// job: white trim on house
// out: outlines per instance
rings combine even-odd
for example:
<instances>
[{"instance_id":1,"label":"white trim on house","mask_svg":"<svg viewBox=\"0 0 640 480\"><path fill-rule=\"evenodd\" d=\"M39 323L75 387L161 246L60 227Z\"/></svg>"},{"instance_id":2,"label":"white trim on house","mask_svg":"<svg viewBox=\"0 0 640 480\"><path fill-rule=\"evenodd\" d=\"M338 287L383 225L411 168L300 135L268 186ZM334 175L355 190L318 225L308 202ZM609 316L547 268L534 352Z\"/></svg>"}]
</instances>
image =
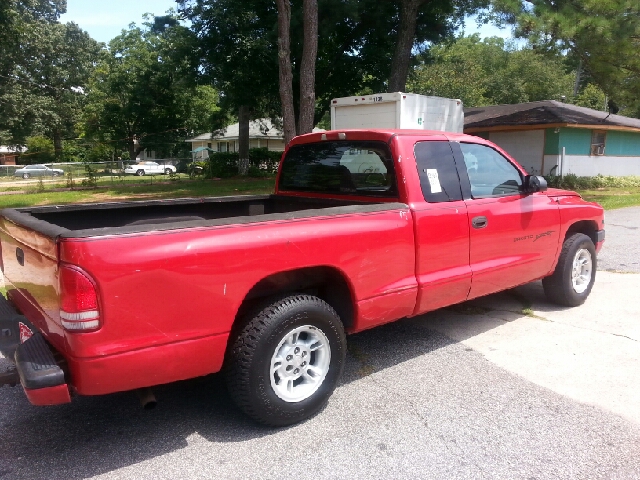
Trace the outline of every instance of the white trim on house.
<instances>
[{"instance_id":1,"label":"white trim on house","mask_svg":"<svg viewBox=\"0 0 640 480\"><path fill-rule=\"evenodd\" d=\"M638 157L634 156L615 156L565 155L564 164L562 168L563 176L570 173L579 176L595 176L599 174L606 176L626 176L633 175L640 176L640 162ZM552 168L559 164L561 155L544 155L544 175L548 174ZM559 174L558 168L555 172L555 174Z\"/></svg>"}]
</instances>

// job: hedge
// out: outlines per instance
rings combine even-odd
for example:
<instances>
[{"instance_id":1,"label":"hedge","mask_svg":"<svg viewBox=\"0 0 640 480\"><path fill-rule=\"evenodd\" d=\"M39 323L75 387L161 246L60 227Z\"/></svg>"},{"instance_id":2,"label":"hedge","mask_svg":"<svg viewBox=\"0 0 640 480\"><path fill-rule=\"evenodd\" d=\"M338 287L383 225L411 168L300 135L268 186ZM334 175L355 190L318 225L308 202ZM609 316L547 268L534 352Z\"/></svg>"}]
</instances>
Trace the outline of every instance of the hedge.
<instances>
[{"instance_id":1,"label":"hedge","mask_svg":"<svg viewBox=\"0 0 640 480\"><path fill-rule=\"evenodd\" d=\"M265 148L255 148L249 150L249 176L256 177L268 176L276 173L277 171L282 152L269 151ZM216 152L210 154L208 161L208 169L207 176L217 178L228 178L238 175L238 168L239 154L236 152Z\"/></svg>"}]
</instances>

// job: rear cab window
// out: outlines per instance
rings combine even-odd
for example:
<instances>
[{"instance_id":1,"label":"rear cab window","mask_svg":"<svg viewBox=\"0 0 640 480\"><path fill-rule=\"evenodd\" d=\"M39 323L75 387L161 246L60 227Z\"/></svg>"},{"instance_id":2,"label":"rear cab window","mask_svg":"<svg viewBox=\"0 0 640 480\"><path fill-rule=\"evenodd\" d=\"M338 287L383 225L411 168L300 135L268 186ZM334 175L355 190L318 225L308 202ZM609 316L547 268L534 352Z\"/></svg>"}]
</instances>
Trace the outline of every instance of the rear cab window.
<instances>
[{"instance_id":1,"label":"rear cab window","mask_svg":"<svg viewBox=\"0 0 640 480\"><path fill-rule=\"evenodd\" d=\"M326 141L319 143L305 144L292 146L283 160L279 182L279 189L283 191L305 192L376 197L397 197L397 187L395 170L390 150L386 143L375 141Z\"/></svg>"},{"instance_id":2,"label":"rear cab window","mask_svg":"<svg viewBox=\"0 0 640 480\"><path fill-rule=\"evenodd\" d=\"M462 200L462 195L459 176L451 147L448 141L422 141L415 144L414 150L421 187L425 201L432 203L450 202Z\"/></svg>"}]
</instances>

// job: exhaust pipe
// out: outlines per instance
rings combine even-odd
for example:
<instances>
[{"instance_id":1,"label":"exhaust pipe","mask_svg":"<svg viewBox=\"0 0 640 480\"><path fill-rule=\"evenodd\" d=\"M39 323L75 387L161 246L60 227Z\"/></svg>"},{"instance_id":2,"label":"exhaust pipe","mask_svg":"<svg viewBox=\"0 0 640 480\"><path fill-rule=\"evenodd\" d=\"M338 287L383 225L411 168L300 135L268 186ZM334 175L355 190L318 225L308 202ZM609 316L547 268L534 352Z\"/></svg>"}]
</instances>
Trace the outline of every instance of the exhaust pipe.
<instances>
[{"instance_id":1,"label":"exhaust pipe","mask_svg":"<svg viewBox=\"0 0 640 480\"><path fill-rule=\"evenodd\" d=\"M136 390L136 393L142 406L146 410L151 410L155 408L157 404L157 401L151 389L147 387Z\"/></svg>"}]
</instances>

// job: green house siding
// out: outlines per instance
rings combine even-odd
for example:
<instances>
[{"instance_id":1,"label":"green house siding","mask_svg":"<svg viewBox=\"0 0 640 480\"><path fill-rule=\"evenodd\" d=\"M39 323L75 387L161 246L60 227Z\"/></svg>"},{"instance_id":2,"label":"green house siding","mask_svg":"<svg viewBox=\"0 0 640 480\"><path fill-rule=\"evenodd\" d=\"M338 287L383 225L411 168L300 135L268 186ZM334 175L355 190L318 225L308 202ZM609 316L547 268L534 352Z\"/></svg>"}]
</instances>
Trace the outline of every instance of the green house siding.
<instances>
[{"instance_id":1,"label":"green house siding","mask_svg":"<svg viewBox=\"0 0 640 480\"><path fill-rule=\"evenodd\" d=\"M591 129L569 128L561 128L559 134L560 138L559 142L560 150L560 154L563 147L567 150L565 150L566 155L590 155L592 131Z\"/></svg>"},{"instance_id":2,"label":"green house siding","mask_svg":"<svg viewBox=\"0 0 640 480\"><path fill-rule=\"evenodd\" d=\"M608 131L606 135L605 154L607 156L640 156L640 133L619 131Z\"/></svg>"},{"instance_id":3,"label":"green house siding","mask_svg":"<svg viewBox=\"0 0 640 480\"><path fill-rule=\"evenodd\" d=\"M559 155L561 152L560 143L560 134L556 133L555 129L545 129L545 136L544 155Z\"/></svg>"}]
</instances>

